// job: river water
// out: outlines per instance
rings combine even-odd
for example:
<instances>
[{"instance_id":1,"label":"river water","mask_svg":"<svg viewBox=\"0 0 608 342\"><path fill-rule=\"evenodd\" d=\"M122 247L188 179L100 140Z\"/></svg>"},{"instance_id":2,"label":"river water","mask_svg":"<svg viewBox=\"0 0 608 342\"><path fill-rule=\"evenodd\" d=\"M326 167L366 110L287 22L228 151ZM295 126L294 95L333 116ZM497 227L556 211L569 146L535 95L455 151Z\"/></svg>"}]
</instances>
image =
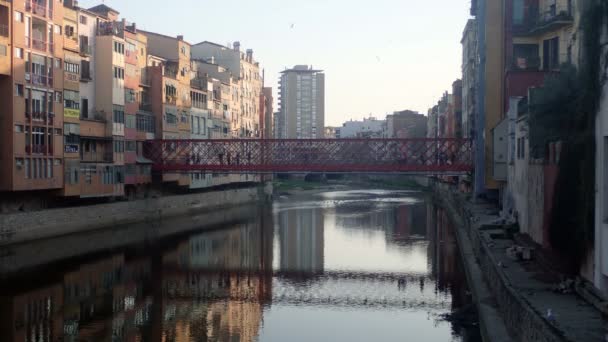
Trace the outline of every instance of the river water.
<instances>
[{"instance_id":1,"label":"river water","mask_svg":"<svg viewBox=\"0 0 608 342\"><path fill-rule=\"evenodd\" d=\"M29 265L1 274L0 341L293 341L455 341L476 342L480 340L474 316L462 321L463 308L470 308L466 282L452 227L445 214L420 192L369 190L349 190L278 198L271 206L260 207L251 218L211 229L193 229L162 238L149 237L123 246L88 248L88 252L50 263L36 262L73 243L65 239L46 244L40 243L0 255L1 260L10 260L12 265Z\"/></svg>"}]
</instances>

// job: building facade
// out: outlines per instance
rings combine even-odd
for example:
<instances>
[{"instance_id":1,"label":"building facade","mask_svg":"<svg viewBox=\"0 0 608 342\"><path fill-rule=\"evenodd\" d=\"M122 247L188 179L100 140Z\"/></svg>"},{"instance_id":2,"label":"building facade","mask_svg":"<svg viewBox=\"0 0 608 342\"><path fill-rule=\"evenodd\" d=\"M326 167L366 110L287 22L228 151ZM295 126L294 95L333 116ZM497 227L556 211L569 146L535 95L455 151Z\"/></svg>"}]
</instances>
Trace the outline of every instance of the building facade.
<instances>
[{"instance_id":1,"label":"building facade","mask_svg":"<svg viewBox=\"0 0 608 342\"><path fill-rule=\"evenodd\" d=\"M191 133L191 81L194 77L190 54L191 45L184 40L183 36L171 37L156 33L139 30L146 38L150 65L146 68L150 78L150 90L151 106L155 119L155 132L157 139L173 140L182 139L190 139ZM173 183L179 186L189 186L191 178L190 174L168 173L162 173L162 181Z\"/></svg>"},{"instance_id":2,"label":"building facade","mask_svg":"<svg viewBox=\"0 0 608 342\"><path fill-rule=\"evenodd\" d=\"M473 134L475 125L476 107L476 74L478 66L477 57L477 26L476 19L469 19L466 25L461 42L463 54L462 61L462 132L464 138L473 138Z\"/></svg>"},{"instance_id":3,"label":"building facade","mask_svg":"<svg viewBox=\"0 0 608 342\"><path fill-rule=\"evenodd\" d=\"M63 68L64 52L63 24L64 20L64 3L51 0L33 2L0 1L0 91L3 95L2 108L4 120L0 121L0 128L4 132L0 152L0 191L21 192L37 192L36 196L57 195L63 188L63 149L63 110L64 72ZM16 193L10 198L18 198L20 194Z\"/></svg>"},{"instance_id":4,"label":"building facade","mask_svg":"<svg viewBox=\"0 0 608 342\"><path fill-rule=\"evenodd\" d=\"M262 137L261 128L263 124L259 119L264 116L260 111L260 98L262 94L262 78L258 61L254 61L253 50L249 49L242 53L239 41L235 42L232 48L206 41L192 45L192 58L203 63L200 68L208 68L203 64L210 64L215 69L208 74L225 82L230 89L230 95L224 101L222 110L226 111L230 118L231 126L230 133L231 137L250 138ZM218 70L213 65L219 66L222 70Z\"/></svg>"},{"instance_id":5,"label":"building facade","mask_svg":"<svg viewBox=\"0 0 608 342\"><path fill-rule=\"evenodd\" d=\"M387 115L387 130L386 137L391 138L422 138L427 136L428 123L429 119L427 116L410 110L405 110L403 111L395 112L391 115Z\"/></svg>"},{"instance_id":6,"label":"building facade","mask_svg":"<svg viewBox=\"0 0 608 342\"><path fill-rule=\"evenodd\" d=\"M303 65L297 65L293 69L289 69L282 72L279 87L279 110L277 117L275 128L275 138L282 139L300 139L323 138L324 134L325 110L325 76L321 70L316 70L311 67Z\"/></svg>"},{"instance_id":7,"label":"building facade","mask_svg":"<svg viewBox=\"0 0 608 342\"><path fill-rule=\"evenodd\" d=\"M335 138L383 138L387 136L387 120L379 120L373 117L372 117L362 119L361 121L353 120L345 122L342 126L335 129Z\"/></svg>"},{"instance_id":8,"label":"building facade","mask_svg":"<svg viewBox=\"0 0 608 342\"><path fill-rule=\"evenodd\" d=\"M263 87L263 107L264 111L263 120L263 133L262 138L269 139L273 138L273 131L274 117L273 119L274 112L274 108L273 87Z\"/></svg>"}]
</instances>

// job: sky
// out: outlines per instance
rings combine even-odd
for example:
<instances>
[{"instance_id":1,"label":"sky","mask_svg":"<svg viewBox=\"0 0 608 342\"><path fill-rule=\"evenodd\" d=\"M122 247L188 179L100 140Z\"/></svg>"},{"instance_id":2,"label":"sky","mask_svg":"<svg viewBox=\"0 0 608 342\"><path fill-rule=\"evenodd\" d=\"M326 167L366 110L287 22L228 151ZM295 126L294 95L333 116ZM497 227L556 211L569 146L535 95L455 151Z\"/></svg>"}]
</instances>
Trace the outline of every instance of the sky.
<instances>
[{"instance_id":1,"label":"sky","mask_svg":"<svg viewBox=\"0 0 608 342\"><path fill-rule=\"evenodd\" d=\"M265 85L277 88L280 71L301 64L324 70L326 77L326 126L337 126L348 120L360 120L371 115L381 119L393 111L409 109L424 113L437 102L443 93L450 90L452 82L461 77L461 36L469 15L470 0L378 0L370 1L336 0L170 0L105 0L105 4L120 12L120 16L136 23L138 28L171 36L184 35L185 40L193 44L206 40L225 45L230 42L239 41L242 49L254 49L254 57L265 71ZM87 8L102 3L102 0L79 0L80 7Z\"/></svg>"}]
</instances>

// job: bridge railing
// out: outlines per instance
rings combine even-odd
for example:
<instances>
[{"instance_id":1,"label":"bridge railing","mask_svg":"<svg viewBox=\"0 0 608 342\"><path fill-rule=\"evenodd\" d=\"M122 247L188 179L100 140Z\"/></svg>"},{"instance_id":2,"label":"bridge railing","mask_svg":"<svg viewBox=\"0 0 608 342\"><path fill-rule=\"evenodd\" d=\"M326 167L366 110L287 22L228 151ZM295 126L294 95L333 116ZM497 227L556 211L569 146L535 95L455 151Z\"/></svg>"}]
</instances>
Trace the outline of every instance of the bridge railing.
<instances>
[{"instance_id":1,"label":"bridge railing","mask_svg":"<svg viewBox=\"0 0 608 342\"><path fill-rule=\"evenodd\" d=\"M153 161L153 168L158 171L172 172L191 171L195 170L217 172L396 172L469 172L472 168L473 161L471 140L465 139L447 139L273 139L267 140L255 139L197 140L157 140L147 142L144 150L145 156Z\"/></svg>"}]
</instances>

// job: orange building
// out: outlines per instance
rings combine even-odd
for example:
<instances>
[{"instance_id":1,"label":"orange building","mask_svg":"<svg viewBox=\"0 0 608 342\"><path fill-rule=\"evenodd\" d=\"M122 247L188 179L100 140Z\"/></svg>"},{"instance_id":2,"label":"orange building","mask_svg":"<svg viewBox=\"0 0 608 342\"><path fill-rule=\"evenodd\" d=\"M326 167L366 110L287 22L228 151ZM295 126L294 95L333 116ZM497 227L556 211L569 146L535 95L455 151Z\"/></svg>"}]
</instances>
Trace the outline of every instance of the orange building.
<instances>
[{"instance_id":1,"label":"orange building","mask_svg":"<svg viewBox=\"0 0 608 342\"><path fill-rule=\"evenodd\" d=\"M4 118L0 124L4 139L0 149L0 191L36 191L38 196L57 193L63 186L63 141L62 137L63 121L63 61L64 57L63 42L63 31L64 9L62 2L48 0L11 2L2 0L0 4L0 91L3 95L2 108Z\"/></svg>"}]
</instances>

